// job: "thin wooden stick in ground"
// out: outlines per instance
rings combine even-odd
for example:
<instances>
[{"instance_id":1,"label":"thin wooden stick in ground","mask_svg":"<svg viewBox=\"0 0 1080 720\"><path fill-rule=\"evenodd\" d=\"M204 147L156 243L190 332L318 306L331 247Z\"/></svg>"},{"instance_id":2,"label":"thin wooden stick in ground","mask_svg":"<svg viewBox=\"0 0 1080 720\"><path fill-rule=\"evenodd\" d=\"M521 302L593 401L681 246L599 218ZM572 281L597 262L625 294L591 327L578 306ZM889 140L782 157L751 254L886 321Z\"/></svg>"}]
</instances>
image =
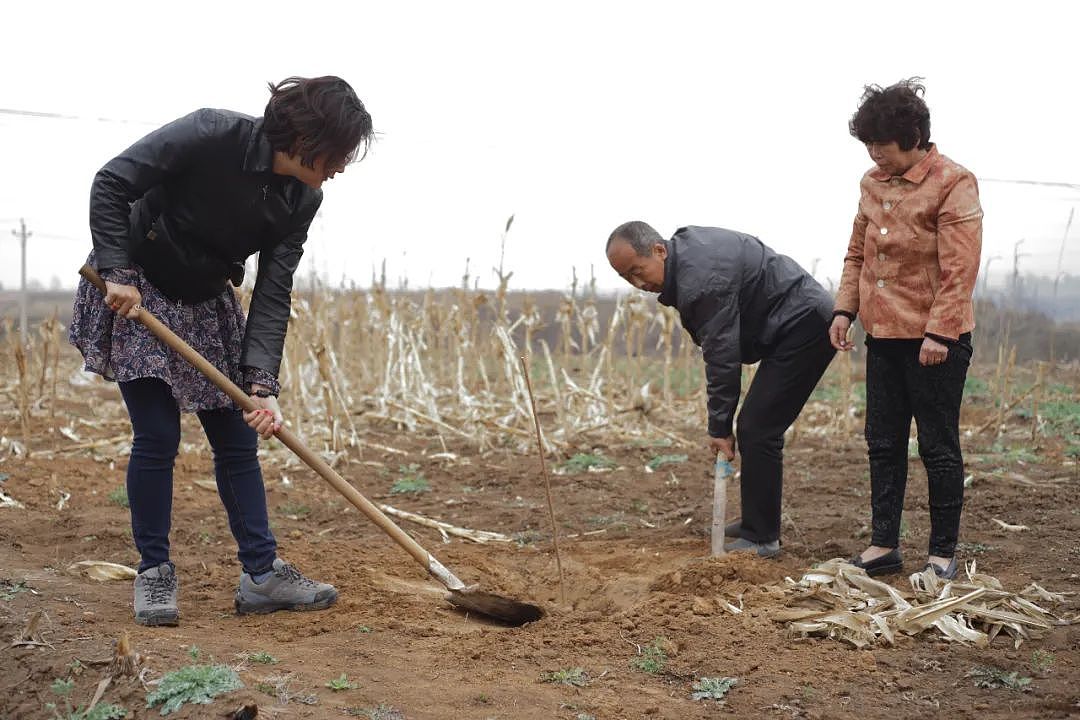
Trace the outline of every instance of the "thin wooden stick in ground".
<instances>
[{"instance_id":1,"label":"thin wooden stick in ground","mask_svg":"<svg viewBox=\"0 0 1080 720\"><path fill-rule=\"evenodd\" d=\"M1038 388L1035 392L1033 398L1031 438L1033 442L1037 439L1039 424L1039 410L1044 380L1045 362L1037 362L1037 377L1035 387Z\"/></svg>"},{"instance_id":2,"label":"thin wooden stick in ground","mask_svg":"<svg viewBox=\"0 0 1080 720\"><path fill-rule=\"evenodd\" d=\"M555 519L551 494L550 482L546 466L545 454L539 421L536 409L535 399L533 395L528 367L525 356L521 356L520 361L529 396L533 420L536 434L536 438L542 473L545 485L546 496L553 536L553 542L556 558L559 581L560 598L562 603L566 603L560 552L558 544L558 529Z\"/></svg>"}]
</instances>

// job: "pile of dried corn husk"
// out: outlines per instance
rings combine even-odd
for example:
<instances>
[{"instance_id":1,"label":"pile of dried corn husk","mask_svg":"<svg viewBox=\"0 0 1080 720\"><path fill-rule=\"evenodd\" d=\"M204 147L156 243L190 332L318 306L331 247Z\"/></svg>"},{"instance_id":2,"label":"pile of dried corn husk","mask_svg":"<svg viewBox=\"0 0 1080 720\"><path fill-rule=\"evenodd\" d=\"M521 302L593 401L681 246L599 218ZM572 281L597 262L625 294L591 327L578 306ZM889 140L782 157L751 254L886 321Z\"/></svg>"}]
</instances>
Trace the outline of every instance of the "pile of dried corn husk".
<instances>
[{"instance_id":1,"label":"pile of dried corn husk","mask_svg":"<svg viewBox=\"0 0 1080 720\"><path fill-rule=\"evenodd\" d=\"M789 629L804 636L822 636L846 641L859 648L875 644L894 645L898 634L913 636L933 627L947 639L984 648L1002 631L1012 636L1016 648L1026 639L1034 638L1054 626L1080 622L1080 616L1065 620L1035 603L1064 603L1064 594L1051 593L1034 583L1018 594L1004 590L996 577L977 573L974 561L966 569L966 582L941 580L930 570L910 575L913 592L902 594L890 585L867 576L865 571L837 558L823 563L805 574L798 583L787 577L784 598L787 608L773 614L774 621L786 623Z\"/></svg>"}]
</instances>

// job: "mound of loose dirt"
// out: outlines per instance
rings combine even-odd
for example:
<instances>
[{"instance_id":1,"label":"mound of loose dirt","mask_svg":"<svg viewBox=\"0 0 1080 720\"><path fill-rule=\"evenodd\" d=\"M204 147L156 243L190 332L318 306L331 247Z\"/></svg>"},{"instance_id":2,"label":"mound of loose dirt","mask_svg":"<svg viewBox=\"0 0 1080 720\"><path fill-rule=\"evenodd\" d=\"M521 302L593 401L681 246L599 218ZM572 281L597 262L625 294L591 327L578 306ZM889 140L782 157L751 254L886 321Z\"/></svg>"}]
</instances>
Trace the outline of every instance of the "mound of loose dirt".
<instances>
[{"instance_id":1,"label":"mound of loose dirt","mask_svg":"<svg viewBox=\"0 0 1080 720\"><path fill-rule=\"evenodd\" d=\"M662 574L648 586L650 591L682 595L704 595L718 593L742 593L749 587L774 582L782 578L775 562L761 558L751 553L734 553L719 557L693 558L676 569Z\"/></svg>"}]
</instances>

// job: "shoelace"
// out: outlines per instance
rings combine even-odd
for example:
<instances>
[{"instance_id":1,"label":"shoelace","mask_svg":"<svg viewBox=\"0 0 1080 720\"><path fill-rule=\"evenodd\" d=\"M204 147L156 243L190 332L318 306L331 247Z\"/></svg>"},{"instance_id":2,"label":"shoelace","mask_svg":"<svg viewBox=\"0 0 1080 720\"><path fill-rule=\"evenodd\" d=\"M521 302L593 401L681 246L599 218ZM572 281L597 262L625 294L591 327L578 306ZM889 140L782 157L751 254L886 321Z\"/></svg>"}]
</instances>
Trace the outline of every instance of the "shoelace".
<instances>
[{"instance_id":1,"label":"shoelace","mask_svg":"<svg viewBox=\"0 0 1080 720\"><path fill-rule=\"evenodd\" d=\"M145 580L150 602L152 604L159 604L171 600L171 593L175 591L176 587L176 579L173 575L169 577L146 577Z\"/></svg>"},{"instance_id":2,"label":"shoelace","mask_svg":"<svg viewBox=\"0 0 1080 720\"><path fill-rule=\"evenodd\" d=\"M289 580L297 582L303 586L310 587L316 587L317 583L309 579L293 566L287 563L283 565L281 575Z\"/></svg>"}]
</instances>

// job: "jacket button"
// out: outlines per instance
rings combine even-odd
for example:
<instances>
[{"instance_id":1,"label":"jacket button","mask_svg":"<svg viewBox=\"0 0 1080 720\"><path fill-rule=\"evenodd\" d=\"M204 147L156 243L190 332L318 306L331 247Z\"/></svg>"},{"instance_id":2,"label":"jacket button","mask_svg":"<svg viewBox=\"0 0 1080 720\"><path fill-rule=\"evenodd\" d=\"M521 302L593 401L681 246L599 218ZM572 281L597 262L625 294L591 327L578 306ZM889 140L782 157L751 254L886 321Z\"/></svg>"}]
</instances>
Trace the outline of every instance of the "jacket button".
<instances>
[{"instance_id":1,"label":"jacket button","mask_svg":"<svg viewBox=\"0 0 1080 720\"><path fill-rule=\"evenodd\" d=\"M883 235L887 235L888 233L888 228L884 227L883 226L880 230L880 234Z\"/></svg>"},{"instance_id":2,"label":"jacket button","mask_svg":"<svg viewBox=\"0 0 1080 720\"><path fill-rule=\"evenodd\" d=\"M886 200L883 204L883 208L886 210L890 210L892 206L892 203Z\"/></svg>"},{"instance_id":3,"label":"jacket button","mask_svg":"<svg viewBox=\"0 0 1080 720\"><path fill-rule=\"evenodd\" d=\"M881 288L885 288L886 282L883 280L879 279L877 282L877 287Z\"/></svg>"},{"instance_id":4,"label":"jacket button","mask_svg":"<svg viewBox=\"0 0 1080 720\"><path fill-rule=\"evenodd\" d=\"M883 253L879 253L878 258L879 261L885 261L886 259L886 255Z\"/></svg>"}]
</instances>

